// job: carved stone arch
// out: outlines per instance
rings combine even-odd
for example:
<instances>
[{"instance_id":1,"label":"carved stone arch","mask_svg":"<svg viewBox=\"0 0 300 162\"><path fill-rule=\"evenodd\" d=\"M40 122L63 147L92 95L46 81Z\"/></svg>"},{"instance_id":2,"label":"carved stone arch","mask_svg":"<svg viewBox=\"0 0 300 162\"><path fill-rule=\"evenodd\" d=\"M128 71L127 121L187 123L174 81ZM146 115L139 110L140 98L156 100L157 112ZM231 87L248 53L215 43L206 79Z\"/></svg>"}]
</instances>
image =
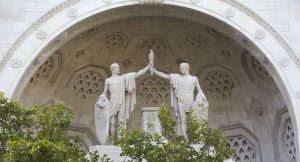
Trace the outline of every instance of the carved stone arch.
<instances>
[{"instance_id":1,"label":"carved stone arch","mask_svg":"<svg viewBox=\"0 0 300 162\"><path fill-rule=\"evenodd\" d=\"M226 136L227 136L228 142L228 146L233 149L236 153L236 160L239 161L249 161L262 162L262 158L261 151L260 142L253 132L252 132L244 125L240 123L235 124L226 126L222 126L221 129Z\"/></svg>"},{"instance_id":2,"label":"carved stone arch","mask_svg":"<svg viewBox=\"0 0 300 162\"><path fill-rule=\"evenodd\" d=\"M81 30L72 28L81 22L89 22L92 26L123 18L143 15L138 13L160 16L168 16L186 19L196 22L201 22L197 15L203 13L217 19L220 24L230 26L236 31L240 32L241 37L230 37L237 42L243 42L243 40L247 40L255 45L267 59L270 63L266 68L272 71L276 74L273 78L284 98L291 115L291 119L295 129L297 146L300 147L298 140L300 138L299 131L300 119L297 115L300 110L297 108L300 103L300 92L299 87L300 79L300 75L294 75L299 73L300 67L300 62L294 51L286 40L267 22L264 19L240 2L235 0L227 0L209 1L209 3L193 3L193 1L181 0L176 1L168 0L164 0L164 7L177 7L177 12L167 12L153 13L145 11L141 12L128 12L117 12L118 9L130 7L135 7L141 2L137 1L127 1L115 0L108 3L97 0L66 0L52 9L31 25L14 41L1 58L0 69L1 70L0 77L1 82L0 86L0 90L6 93L8 97L15 98L19 98L30 79L30 74L38 68L32 64L36 58L41 56L43 49L49 45L49 43L56 39L63 40L52 49L60 48L58 47L69 40ZM78 11L76 17L70 17L66 14L70 6ZM86 21L96 15L100 15L102 19ZM233 16L227 13L225 9L231 9L235 11ZM248 50L251 50L247 44L240 44ZM189 10L191 14L182 14ZM47 58L52 54L50 53L44 57ZM296 155L299 159L299 150Z\"/></svg>"}]
</instances>

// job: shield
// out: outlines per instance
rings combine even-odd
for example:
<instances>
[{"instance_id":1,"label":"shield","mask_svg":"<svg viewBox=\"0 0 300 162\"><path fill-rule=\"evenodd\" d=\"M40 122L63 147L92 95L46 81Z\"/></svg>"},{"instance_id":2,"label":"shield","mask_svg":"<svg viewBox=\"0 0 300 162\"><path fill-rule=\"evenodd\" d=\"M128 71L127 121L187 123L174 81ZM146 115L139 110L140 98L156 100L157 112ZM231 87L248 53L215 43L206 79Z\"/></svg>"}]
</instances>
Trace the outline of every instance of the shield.
<instances>
[{"instance_id":1,"label":"shield","mask_svg":"<svg viewBox=\"0 0 300 162\"><path fill-rule=\"evenodd\" d=\"M110 117L109 102L107 98L105 97L100 97L97 102L95 106L95 122L96 132L98 139L103 146L106 142L109 132L109 121Z\"/></svg>"}]
</instances>

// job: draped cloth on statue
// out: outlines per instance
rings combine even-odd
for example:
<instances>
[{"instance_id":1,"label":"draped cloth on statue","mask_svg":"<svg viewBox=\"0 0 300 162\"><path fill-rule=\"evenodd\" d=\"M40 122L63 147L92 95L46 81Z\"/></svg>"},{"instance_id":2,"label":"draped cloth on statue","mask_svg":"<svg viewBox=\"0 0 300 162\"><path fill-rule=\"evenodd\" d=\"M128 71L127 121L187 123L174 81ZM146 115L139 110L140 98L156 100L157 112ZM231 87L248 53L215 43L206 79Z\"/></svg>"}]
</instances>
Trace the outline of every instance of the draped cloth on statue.
<instances>
[{"instance_id":1,"label":"draped cloth on statue","mask_svg":"<svg viewBox=\"0 0 300 162\"><path fill-rule=\"evenodd\" d=\"M136 73L135 72L124 74L121 76L121 81L116 84L120 84L116 86L114 86L118 88L116 92L116 94L111 94L111 97L109 101L105 96L100 96L95 106L95 121L96 131L99 141L103 144L105 143L109 133L109 123L110 117L116 116L116 114L118 118L118 122L127 122L125 121L129 119L130 114L134 109L134 108L136 101L136 81L135 83Z\"/></svg>"},{"instance_id":2,"label":"draped cloth on statue","mask_svg":"<svg viewBox=\"0 0 300 162\"><path fill-rule=\"evenodd\" d=\"M178 74L170 74L170 81L171 101L171 106L175 109L176 113L176 117L178 117L178 113L180 110L184 110L185 112L189 112L193 110L198 118L201 118L207 120L208 110L208 102L202 91L200 92L198 92L198 94L195 99L194 102L187 106L184 104L186 104L184 101L184 95L183 89L180 82L181 82L180 77L182 77ZM194 76L192 76L196 78L194 79L198 81L198 79ZM193 91L189 93L194 93Z\"/></svg>"}]
</instances>

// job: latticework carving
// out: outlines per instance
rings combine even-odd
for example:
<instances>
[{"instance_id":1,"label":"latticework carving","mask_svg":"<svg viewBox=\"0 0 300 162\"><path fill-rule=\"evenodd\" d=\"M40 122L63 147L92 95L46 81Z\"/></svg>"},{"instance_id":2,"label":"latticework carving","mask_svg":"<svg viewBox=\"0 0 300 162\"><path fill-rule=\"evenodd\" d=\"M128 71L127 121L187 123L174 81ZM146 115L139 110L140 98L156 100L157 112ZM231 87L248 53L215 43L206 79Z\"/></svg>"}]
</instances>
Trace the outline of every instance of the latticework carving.
<instances>
[{"instance_id":1,"label":"latticework carving","mask_svg":"<svg viewBox=\"0 0 300 162\"><path fill-rule=\"evenodd\" d=\"M254 162L255 160L255 150L253 144L248 141L245 137L241 136L235 136L237 137L232 137L228 138L228 146L233 149L236 153L236 162Z\"/></svg>"},{"instance_id":2,"label":"latticework carving","mask_svg":"<svg viewBox=\"0 0 300 162\"><path fill-rule=\"evenodd\" d=\"M88 71L83 73L80 75L78 75L73 83L73 90L75 91L75 95L80 99L82 100L86 100L91 98L95 96L98 96L100 92L104 81L100 74L95 72Z\"/></svg>"},{"instance_id":3,"label":"latticework carving","mask_svg":"<svg viewBox=\"0 0 300 162\"><path fill-rule=\"evenodd\" d=\"M155 50L154 51L159 53L163 51L167 50L167 42L165 40L158 38L149 38L151 39L147 39L141 42L140 49L142 49L144 51L149 51L151 49Z\"/></svg>"},{"instance_id":4,"label":"latticework carving","mask_svg":"<svg viewBox=\"0 0 300 162\"><path fill-rule=\"evenodd\" d=\"M229 75L221 71L217 70L209 73L205 76L204 83L208 91L214 96L221 99L226 99L230 98L232 94L232 90L234 89L235 85Z\"/></svg>"},{"instance_id":5,"label":"latticework carving","mask_svg":"<svg viewBox=\"0 0 300 162\"><path fill-rule=\"evenodd\" d=\"M30 81L31 83L38 79L42 78L46 78L48 77L50 72L54 69L54 61L53 57L51 57L47 59L45 63L42 64L36 72L34 76L32 77Z\"/></svg>"},{"instance_id":6,"label":"latticework carving","mask_svg":"<svg viewBox=\"0 0 300 162\"><path fill-rule=\"evenodd\" d=\"M258 78L259 78L265 81L269 82L273 82L273 79L272 78L260 62L252 56L252 58L251 65Z\"/></svg>"},{"instance_id":7,"label":"latticework carving","mask_svg":"<svg viewBox=\"0 0 300 162\"><path fill-rule=\"evenodd\" d=\"M286 152L291 161L296 161L296 154L295 139L295 135L293 130L293 126L290 119L286 123L286 125L284 134L283 138L285 139L283 139L285 146Z\"/></svg>"},{"instance_id":8,"label":"latticework carving","mask_svg":"<svg viewBox=\"0 0 300 162\"><path fill-rule=\"evenodd\" d=\"M187 50L194 53L198 53L203 54L208 52L209 50L209 44L207 40L198 34L194 33L189 33L191 34L187 34L182 37L181 42L183 46L182 46L184 50Z\"/></svg>"},{"instance_id":9,"label":"latticework carving","mask_svg":"<svg viewBox=\"0 0 300 162\"><path fill-rule=\"evenodd\" d=\"M169 83L166 81L160 78L156 77L149 77L142 82L139 87L139 91L138 94L139 96L144 102L147 106L159 106L163 103L167 101L166 100L169 94Z\"/></svg>"},{"instance_id":10,"label":"latticework carving","mask_svg":"<svg viewBox=\"0 0 300 162\"><path fill-rule=\"evenodd\" d=\"M103 40L104 46L107 49L111 51L115 51L117 50L125 47L127 40L126 36L122 35L124 34L115 33L111 33L111 34L105 36Z\"/></svg>"}]
</instances>

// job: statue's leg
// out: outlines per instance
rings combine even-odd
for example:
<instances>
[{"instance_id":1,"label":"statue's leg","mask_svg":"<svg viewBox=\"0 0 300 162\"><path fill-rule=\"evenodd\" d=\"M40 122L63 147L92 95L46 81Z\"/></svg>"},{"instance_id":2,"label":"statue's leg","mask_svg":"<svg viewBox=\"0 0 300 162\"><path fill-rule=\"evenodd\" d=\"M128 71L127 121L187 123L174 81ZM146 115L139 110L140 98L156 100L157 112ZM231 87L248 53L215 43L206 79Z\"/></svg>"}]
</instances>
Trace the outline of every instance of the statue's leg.
<instances>
[{"instance_id":1,"label":"statue's leg","mask_svg":"<svg viewBox=\"0 0 300 162\"><path fill-rule=\"evenodd\" d=\"M178 116L179 114L178 126L179 130L178 128L179 131L178 134L183 136L186 137L187 137L186 131L187 129L186 130L187 121L187 117L182 104L179 104L178 113L179 113Z\"/></svg>"},{"instance_id":2,"label":"statue's leg","mask_svg":"<svg viewBox=\"0 0 300 162\"><path fill-rule=\"evenodd\" d=\"M116 116L111 116L110 119L110 133L111 137L115 137L116 135Z\"/></svg>"}]
</instances>

